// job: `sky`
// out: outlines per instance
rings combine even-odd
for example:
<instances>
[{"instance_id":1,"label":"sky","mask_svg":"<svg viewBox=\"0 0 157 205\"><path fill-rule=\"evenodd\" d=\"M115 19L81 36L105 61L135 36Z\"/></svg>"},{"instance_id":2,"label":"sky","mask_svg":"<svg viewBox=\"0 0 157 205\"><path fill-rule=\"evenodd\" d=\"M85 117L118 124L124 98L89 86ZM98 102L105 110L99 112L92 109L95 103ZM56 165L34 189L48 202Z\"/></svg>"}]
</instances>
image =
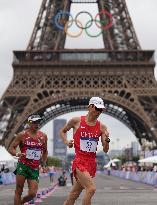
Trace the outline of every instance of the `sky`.
<instances>
[{"instance_id":1,"label":"sky","mask_svg":"<svg viewBox=\"0 0 157 205\"><path fill-rule=\"evenodd\" d=\"M11 65L13 60L13 50L25 50L27 46L33 30L34 26L40 7L42 0L0 0L0 97L4 93L8 86L13 76L13 70ZM135 30L141 45L142 49L146 49L157 50L157 28L156 24L157 18L157 0L126 0L128 6L129 12L133 22ZM128 146L131 141L136 141L136 139L132 132L121 123L113 118L104 114L103 114L100 120L104 122L108 127L110 132L111 138L111 148L116 149L118 148L121 149ZM95 49L99 44L101 48L101 37L97 39L86 39L83 35L81 38L73 39L67 38L66 47L72 48L74 47L79 48L79 45L81 45L83 40L87 43L83 43L84 47L87 48L92 45ZM52 121L46 125L43 129L49 136L49 152L51 152L52 125ZM68 119L76 115L81 115L86 113L80 112L78 113L72 113L68 115L60 116L60 118L64 118ZM78 10L78 8L73 8L73 12ZM155 76L157 76L157 69L155 69ZM93 10L92 5L89 9ZM68 137L70 138L70 134Z\"/></svg>"}]
</instances>

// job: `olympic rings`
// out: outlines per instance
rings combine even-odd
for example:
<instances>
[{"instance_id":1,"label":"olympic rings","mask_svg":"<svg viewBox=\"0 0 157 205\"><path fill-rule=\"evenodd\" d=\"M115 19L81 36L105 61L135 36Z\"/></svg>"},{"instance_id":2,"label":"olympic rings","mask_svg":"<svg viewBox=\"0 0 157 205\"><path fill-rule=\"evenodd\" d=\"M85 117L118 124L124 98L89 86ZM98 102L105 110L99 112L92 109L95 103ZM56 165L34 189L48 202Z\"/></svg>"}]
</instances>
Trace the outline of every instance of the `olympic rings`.
<instances>
[{"instance_id":1,"label":"olympic rings","mask_svg":"<svg viewBox=\"0 0 157 205\"><path fill-rule=\"evenodd\" d=\"M88 33L90 32L87 32L87 28L89 27L86 27L85 31L88 36L91 37L99 37L102 33L103 32L101 28L100 34L99 32L97 35L92 35ZM89 20L86 24L87 26L89 22L92 21L93 21L93 20ZM98 20L94 20L94 21L96 21L100 23L102 22Z\"/></svg>"},{"instance_id":2,"label":"olympic rings","mask_svg":"<svg viewBox=\"0 0 157 205\"><path fill-rule=\"evenodd\" d=\"M65 25L65 26L64 30L67 35L74 38L78 37L82 34L83 30L82 28L81 30L77 35L73 35L71 34L67 31L68 29L68 25L69 21L71 24L71 21L74 22L76 22L76 18L75 20L70 20L68 21L67 22ZM80 27L83 27L82 23L78 20L77 21L80 25Z\"/></svg>"},{"instance_id":3,"label":"olympic rings","mask_svg":"<svg viewBox=\"0 0 157 205\"><path fill-rule=\"evenodd\" d=\"M56 27L61 30L64 30L65 25L67 21L65 17L67 14L69 19L70 16L73 20L73 17L72 16L69 12L63 11L59 11L61 12L57 13L54 19Z\"/></svg>"},{"instance_id":4,"label":"olympic rings","mask_svg":"<svg viewBox=\"0 0 157 205\"><path fill-rule=\"evenodd\" d=\"M109 17L110 20L108 24L105 26L103 28L105 30L109 29L113 24L113 20L111 12L110 14L107 10L102 10L102 11L98 13L95 17L95 20L98 19L96 18L102 14L104 14ZM95 21L96 24L99 28L102 28L102 25L101 27L97 24L97 21Z\"/></svg>"},{"instance_id":5,"label":"olympic rings","mask_svg":"<svg viewBox=\"0 0 157 205\"><path fill-rule=\"evenodd\" d=\"M60 11L55 15L54 19L54 23L57 28L64 31L65 33L71 37L75 38L81 35L84 29L86 33L89 37L98 37L102 32L102 30L107 30L112 27L113 23L113 17L111 13L110 13L106 10L102 10L101 12L97 13L94 19L90 13L86 11L82 11L78 13L75 17L75 19L73 19L73 16L69 13L71 12L64 11ZM92 25L94 21L95 23L95 24L100 30L101 28L101 32L96 35L92 35L86 30L89 29ZM71 35L73 34L69 33L68 29L72 26L73 22L75 22L76 26L82 30L76 35L77 34ZM79 19L78 21L78 17L82 14L87 14L90 18L84 26L83 25ZM103 15L105 16L104 20L108 19L107 24L106 21L99 20L101 15ZM53 21L50 22L53 24ZM70 21L69 19L70 16ZM105 26L104 24L105 22Z\"/></svg>"},{"instance_id":6,"label":"olympic rings","mask_svg":"<svg viewBox=\"0 0 157 205\"><path fill-rule=\"evenodd\" d=\"M91 27L91 26L93 22L93 18L91 14L89 12L85 11L82 11L80 12L76 15L75 20L77 20L78 16L81 14L88 14L90 16L91 20L90 19L91 24L87 27L80 27L77 23L76 21L76 24L79 28L84 29ZM87 23L86 24L87 26Z\"/></svg>"}]
</instances>

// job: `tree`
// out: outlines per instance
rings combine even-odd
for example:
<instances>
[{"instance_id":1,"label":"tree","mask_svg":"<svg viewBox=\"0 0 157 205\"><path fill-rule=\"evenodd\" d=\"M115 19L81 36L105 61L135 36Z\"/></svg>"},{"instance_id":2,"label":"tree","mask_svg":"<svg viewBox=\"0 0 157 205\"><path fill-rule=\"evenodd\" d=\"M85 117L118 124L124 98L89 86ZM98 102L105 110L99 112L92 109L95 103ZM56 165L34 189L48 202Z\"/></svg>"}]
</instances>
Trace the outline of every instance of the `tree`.
<instances>
[{"instance_id":1,"label":"tree","mask_svg":"<svg viewBox=\"0 0 157 205\"><path fill-rule=\"evenodd\" d=\"M52 157L48 156L47 161L47 166L51 166L60 167L62 166L62 162L61 159L60 159L56 157Z\"/></svg>"}]
</instances>

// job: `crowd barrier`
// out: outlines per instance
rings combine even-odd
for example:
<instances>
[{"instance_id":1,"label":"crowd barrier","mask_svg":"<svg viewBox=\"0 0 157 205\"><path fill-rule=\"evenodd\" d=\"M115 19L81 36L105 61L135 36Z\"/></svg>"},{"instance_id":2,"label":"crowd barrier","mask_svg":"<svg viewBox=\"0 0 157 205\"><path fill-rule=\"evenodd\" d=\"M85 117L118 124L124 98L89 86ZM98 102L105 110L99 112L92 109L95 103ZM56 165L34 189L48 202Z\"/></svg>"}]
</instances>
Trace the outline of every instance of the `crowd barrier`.
<instances>
[{"instance_id":1,"label":"crowd barrier","mask_svg":"<svg viewBox=\"0 0 157 205\"><path fill-rule=\"evenodd\" d=\"M3 185L15 184L14 183L16 182L16 178L14 173L12 172L4 173L3 171L1 174L1 181ZM48 173L44 173L40 174L40 176L41 178L49 176L48 175Z\"/></svg>"},{"instance_id":2,"label":"crowd barrier","mask_svg":"<svg viewBox=\"0 0 157 205\"><path fill-rule=\"evenodd\" d=\"M136 181L136 182L140 182L148 184L155 186L157 186L157 172L150 171L144 172L137 172L125 171L115 170L111 170L110 173L111 175L115 176L129 180ZM6 173L1 173L1 178L2 184L6 185L15 183L16 179L14 173L10 172ZM41 179L43 177L47 177L48 175L48 173L44 173L40 174ZM106 169L105 171L104 171L106 175L108 173Z\"/></svg>"},{"instance_id":3,"label":"crowd barrier","mask_svg":"<svg viewBox=\"0 0 157 205\"><path fill-rule=\"evenodd\" d=\"M125 171L115 170L111 170L110 173L111 175L115 176L129 180L136 181L136 182L140 182L155 186L157 186L157 172L149 171L137 172ZM108 172L109 171L105 170L105 174L108 174Z\"/></svg>"},{"instance_id":4,"label":"crowd barrier","mask_svg":"<svg viewBox=\"0 0 157 205\"><path fill-rule=\"evenodd\" d=\"M1 174L1 178L2 184L6 185L15 183L15 179L16 181L14 173L11 172L5 173L2 172Z\"/></svg>"}]
</instances>

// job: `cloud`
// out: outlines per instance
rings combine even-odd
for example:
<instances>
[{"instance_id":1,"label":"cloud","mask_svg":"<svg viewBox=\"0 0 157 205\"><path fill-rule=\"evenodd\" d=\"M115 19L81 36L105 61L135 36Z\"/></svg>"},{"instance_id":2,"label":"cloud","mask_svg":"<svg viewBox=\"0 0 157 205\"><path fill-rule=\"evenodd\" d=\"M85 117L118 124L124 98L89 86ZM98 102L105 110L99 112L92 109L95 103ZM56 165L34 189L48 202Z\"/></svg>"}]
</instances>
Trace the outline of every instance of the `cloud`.
<instances>
[{"instance_id":1,"label":"cloud","mask_svg":"<svg viewBox=\"0 0 157 205\"><path fill-rule=\"evenodd\" d=\"M157 1L155 0L127 0L127 3L129 10L130 15L133 22L136 33L143 49L157 49L157 38L156 40L157 33L156 22L155 24L157 17L156 9L157 7Z\"/></svg>"},{"instance_id":2,"label":"cloud","mask_svg":"<svg viewBox=\"0 0 157 205\"><path fill-rule=\"evenodd\" d=\"M42 0L26 0L28 1L22 0L1 0L0 3L0 37L1 35L0 44L0 96L2 95L9 84L13 76L12 61L13 63L13 50L25 50L29 41L39 10Z\"/></svg>"}]
</instances>

